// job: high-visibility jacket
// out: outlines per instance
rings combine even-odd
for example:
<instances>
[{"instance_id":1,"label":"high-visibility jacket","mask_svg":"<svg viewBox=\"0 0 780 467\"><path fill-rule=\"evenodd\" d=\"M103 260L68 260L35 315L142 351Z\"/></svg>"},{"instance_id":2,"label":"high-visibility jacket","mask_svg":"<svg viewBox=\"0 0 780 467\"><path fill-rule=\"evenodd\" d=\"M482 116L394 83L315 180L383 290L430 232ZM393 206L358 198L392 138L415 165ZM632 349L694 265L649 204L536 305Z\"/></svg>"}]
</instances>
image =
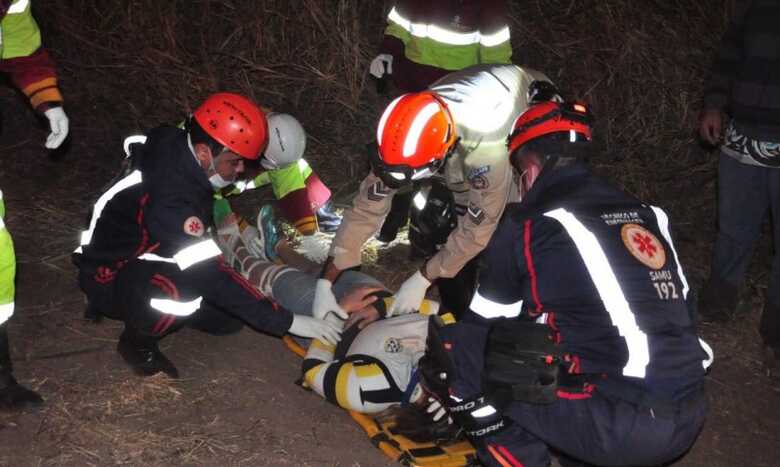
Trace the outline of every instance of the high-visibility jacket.
<instances>
[{"instance_id":1,"label":"high-visibility jacket","mask_svg":"<svg viewBox=\"0 0 780 467\"><path fill-rule=\"evenodd\" d=\"M41 112L46 111L50 105L62 103L63 99L58 87L55 66L42 44L40 30L31 13L31 0L13 0L9 6L4 7L0 4L0 72L8 73L14 85L18 87L29 99L32 107Z\"/></svg>"},{"instance_id":2,"label":"high-visibility jacket","mask_svg":"<svg viewBox=\"0 0 780 467\"><path fill-rule=\"evenodd\" d=\"M0 325L4 324L11 316L14 311L15 286L14 282L15 274L15 257L13 243L10 235L4 223L5 208L2 195L2 191L0 191Z\"/></svg>"},{"instance_id":3,"label":"high-visibility jacket","mask_svg":"<svg viewBox=\"0 0 780 467\"><path fill-rule=\"evenodd\" d=\"M420 91L449 72L478 64L511 64L510 30L507 21L507 6L505 0L434 0L422 2L417 0L398 0L388 14L386 31L380 51L394 56L392 77L397 86L406 91Z\"/></svg>"},{"instance_id":4,"label":"high-visibility jacket","mask_svg":"<svg viewBox=\"0 0 780 467\"><path fill-rule=\"evenodd\" d=\"M245 190L257 188L270 184L276 199L279 200L279 204L283 217L288 221L303 235L310 235L317 231L316 211L327 203L332 194L305 160L300 158L297 162L272 170L262 172L248 183L239 183L229 192L223 195L227 196L240 193ZM215 221L218 226L223 216L231 210L226 200L218 200L215 206Z\"/></svg>"}]
</instances>

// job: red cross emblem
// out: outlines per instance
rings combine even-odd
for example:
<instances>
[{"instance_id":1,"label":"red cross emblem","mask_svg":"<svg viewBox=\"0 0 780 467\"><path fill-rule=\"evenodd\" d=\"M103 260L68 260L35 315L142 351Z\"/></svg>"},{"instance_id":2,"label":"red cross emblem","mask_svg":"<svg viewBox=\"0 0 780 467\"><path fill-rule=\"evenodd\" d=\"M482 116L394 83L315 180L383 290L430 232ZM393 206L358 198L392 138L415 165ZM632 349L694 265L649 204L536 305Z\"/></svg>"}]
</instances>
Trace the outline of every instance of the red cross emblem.
<instances>
[{"instance_id":1,"label":"red cross emblem","mask_svg":"<svg viewBox=\"0 0 780 467\"><path fill-rule=\"evenodd\" d=\"M657 250L657 247L654 245L653 240L650 236L641 234L638 232L633 235L632 241L637 245L640 252L641 252L652 258Z\"/></svg>"},{"instance_id":2,"label":"red cross emblem","mask_svg":"<svg viewBox=\"0 0 780 467\"><path fill-rule=\"evenodd\" d=\"M185 220L184 225L184 230L186 234L198 237L202 236L204 232L204 226L202 222L199 218L195 216L191 216Z\"/></svg>"},{"instance_id":3,"label":"red cross emblem","mask_svg":"<svg viewBox=\"0 0 780 467\"><path fill-rule=\"evenodd\" d=\"M631 223L629 224L624 224L621 229L621 236L624 244L631 255L650 268L657 270L662 268L666 262L666 255L663 245L655 235L640 225Z\"/></svg>"}]
</instances>

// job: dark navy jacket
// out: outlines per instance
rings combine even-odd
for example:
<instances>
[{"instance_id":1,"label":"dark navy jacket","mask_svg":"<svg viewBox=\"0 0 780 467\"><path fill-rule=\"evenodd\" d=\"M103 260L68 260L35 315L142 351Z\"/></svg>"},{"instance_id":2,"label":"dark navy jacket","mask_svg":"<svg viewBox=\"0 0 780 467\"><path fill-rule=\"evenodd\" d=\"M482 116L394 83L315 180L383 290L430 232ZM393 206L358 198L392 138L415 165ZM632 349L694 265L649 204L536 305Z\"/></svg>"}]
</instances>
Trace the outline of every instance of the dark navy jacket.
<instances>
[{"instance_id":1,"label":"dark navy jacket","mask_svg":"<svg viewBox=\"0 0 780 467\"><path fill-rule=\"evenodd\" d=\"M706 355L701 346L689 310L689 288L673 245L667 216L662 210L642 203L590 173L585 165L578 164L542 174L521 204L511 205L483 255L478 290L470 308L482 317L515 316L536 318L554 328L558 346L571 356L569 372L604 375L612 381L625 382L663 396L677 398L697 388L702 382Z\"/></svg>"},{"instance_id":2,"label":"dark navy jacket","mask_svg":"<svg viewBox=\"0 0 780 467\"><path fill-rule=\"evenodd\" d=\"M83 234L76 261L82 270L99 271L107 281L129 261L140 260L176 263L185 281L202 295L203 300L243 320L256 329L280 336L290 328L293 314L283 309L277 309L239 274L224 263L218 248L208 231L213 229L213 190L205 173L197 162L183 130L170 127L160 127L149 132L146 144L133 153L133 168L103 193L93 210L90 228Z\"/></svg>"}]
</instances>

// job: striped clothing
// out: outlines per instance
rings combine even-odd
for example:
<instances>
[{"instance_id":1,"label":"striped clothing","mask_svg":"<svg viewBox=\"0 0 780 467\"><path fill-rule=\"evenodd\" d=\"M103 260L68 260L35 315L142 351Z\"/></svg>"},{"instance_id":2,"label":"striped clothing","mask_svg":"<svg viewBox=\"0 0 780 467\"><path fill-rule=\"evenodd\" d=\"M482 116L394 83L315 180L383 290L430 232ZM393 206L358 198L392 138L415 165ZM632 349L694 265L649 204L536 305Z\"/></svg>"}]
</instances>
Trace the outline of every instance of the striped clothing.
<instances>
[{"instance_id":1,"label":"striped clothing","mask_svg":"<svg viewBox=\"0 0 780 467\"><path fill-rule=\"evenodd\" d=\"M750 138L762 141L780 142L780 26L780 2L773 0L753 0L741 8L729 26L723 38L721 47L712 68L712 74L705 88L704 108L724 110L734 118L737 132Z\"/></svg>"},{"instance_id":2,"label":"striped clothing","mask_svg":"<svg viewBox=\"0 0 780 467\"><path fill-rule=\"evenodd\" d=\"M57 78L55 66L46 49L42 46L40 31L36 22L31 13L31 0L13 0L6 8L0 7L0 72L8 73L14 85L20 89L28 98L32 107L41 112L62 103L63 99L57 84Z\"/></svg>"}]
</instances>

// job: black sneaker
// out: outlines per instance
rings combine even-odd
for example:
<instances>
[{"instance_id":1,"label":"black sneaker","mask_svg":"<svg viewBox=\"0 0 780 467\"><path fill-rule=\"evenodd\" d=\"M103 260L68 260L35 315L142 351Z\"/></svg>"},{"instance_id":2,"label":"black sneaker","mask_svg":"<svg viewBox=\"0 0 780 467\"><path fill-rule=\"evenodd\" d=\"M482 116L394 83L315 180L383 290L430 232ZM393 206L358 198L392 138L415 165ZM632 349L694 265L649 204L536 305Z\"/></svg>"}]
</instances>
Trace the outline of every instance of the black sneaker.
<instances>
[{"instance_id":1,"label":"black sneaker","mask_svg":"<svg viewBox=\"0 0 780 467\"><path fill-rule=\"evenodd\" d=\"M172 378L178 378L178 371L174 365L159 349L156 340L139 338L126 328L120 337L117 350L124 360L131 368L135 374L145 377L154 375L162 372Z\"/></svg>"},{"instance_id":2,"label":"black sneaker","mask_svg":"<svg viewBox=\"0 0 780 467\"><path fill-rule=\"evenodd\" d=\"M43 405L43 399L39 394L21 385L11 376L6 386L0 389L0 410L15 411L15 410L36 409Z\"/></svg>"}]
</instances>

